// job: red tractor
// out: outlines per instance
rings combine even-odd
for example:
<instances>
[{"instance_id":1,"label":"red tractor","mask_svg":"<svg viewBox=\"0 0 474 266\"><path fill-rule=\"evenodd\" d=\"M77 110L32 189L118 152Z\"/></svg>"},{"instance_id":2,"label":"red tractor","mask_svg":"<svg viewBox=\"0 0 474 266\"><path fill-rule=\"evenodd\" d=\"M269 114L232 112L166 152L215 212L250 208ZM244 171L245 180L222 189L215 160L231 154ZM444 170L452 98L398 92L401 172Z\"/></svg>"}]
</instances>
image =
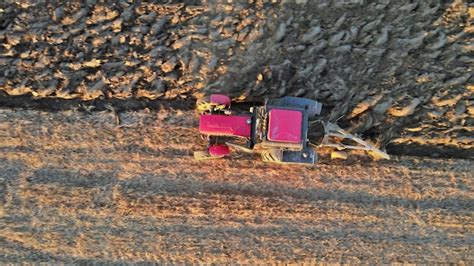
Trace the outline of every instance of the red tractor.
<instances>
[{"instance_id":1,"label":"red tractor","mask_svg":"<svg viewBox=\"0 0 474 266\"><path fill-rule=\"evenodd\" d=\"M344 131L334 124L318 120L323 104L310 99L295 97L286 97L266 100L263 106L259 105L250 106L247 111L231 107L231 100L228 96L220 94L213 94L197 101L197 110L199 114L199 132L207 139L209 143L206 151L198 151L194 153L194 157L199 160L217 158L221 158L230 155L230 148L249 153L259 153L263 161L294 164L314 164L318 158L314 148L323 147L330 147L336 149L336 157L344 157L342 150L347 149L365 150L380 157L388 159L388 155L357 137ZM310 142L308 136L309 124L317 121L322 125L321 140L319 145ZM348 144L347 140L351 140L352 144Z\"/></svg>"}]
</instances>

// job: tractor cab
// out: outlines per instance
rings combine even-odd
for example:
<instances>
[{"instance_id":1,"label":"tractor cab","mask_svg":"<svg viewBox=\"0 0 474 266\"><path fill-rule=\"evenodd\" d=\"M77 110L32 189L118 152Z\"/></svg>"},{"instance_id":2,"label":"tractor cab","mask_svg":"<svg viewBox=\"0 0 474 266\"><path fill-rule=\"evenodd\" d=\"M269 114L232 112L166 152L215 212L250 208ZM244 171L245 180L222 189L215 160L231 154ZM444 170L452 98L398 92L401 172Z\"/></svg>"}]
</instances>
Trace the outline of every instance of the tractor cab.
<instances>
[{"instance_id":1,"label":"tractor cab","mask_svg":"<svg viewBox=\"0 0 474 266\"><path fill-rule=\"evenodd\" d=\"M317 158L315 151L310 147L308 147L308 131L309 119L320 114L321 108L321 104L315 101L308 99L293 97L285 97L283 98L268 100L263 107L260 107L259 114L261 128L256 130L259 132L259 145L265 150L266 156L261 156L266 161L271 161L283 163L291 163L314 164Z\"/></svg>"},{"instance_id":2,"label":"tractor cab","mask_svg":"<svg viewBox=\"0 0 474 266\"><path fill-rule=\"evenodd\" d=\"M277 108L273 108L268 111L268 126L267 137L268 141L278 142L285 143L302 143L303 111L301 110L289 109Z\"/></svg>"}]
</instances>

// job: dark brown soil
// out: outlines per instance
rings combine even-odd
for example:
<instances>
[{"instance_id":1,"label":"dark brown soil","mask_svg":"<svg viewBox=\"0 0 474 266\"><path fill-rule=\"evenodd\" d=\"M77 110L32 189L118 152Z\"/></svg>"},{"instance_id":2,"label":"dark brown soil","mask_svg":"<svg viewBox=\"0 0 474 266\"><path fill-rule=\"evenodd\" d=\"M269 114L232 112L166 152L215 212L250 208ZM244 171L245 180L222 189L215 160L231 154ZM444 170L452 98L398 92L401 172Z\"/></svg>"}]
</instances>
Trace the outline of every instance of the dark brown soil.
<instances>
[{"instance_id":1,"label":"dark brown soil","mask_svg":"<svg viewBox=\"0 0 474 266\"><path fill-rule=\"evenodd\" d=\"M260 1L229 4L224 1L188 1L165 4L119 1L110 4L96 1L53 3L3 1L0 5L0 91L9 96L30 94L37 98L50 98L94 100L116 103L133 109L143 106L139 99L163 100L192 99L211 92L223 92L241 100L258 100L286 95L309 97L323 102L329 120L339 119L350 131L370 137L381 145L394 144L456 148L463 154L473 147L474 116L472 74L473 53L472 42L474 7L467 1L360 1ZM2 102L5 107L12 103Z\"/></svg>"}]
</instances>

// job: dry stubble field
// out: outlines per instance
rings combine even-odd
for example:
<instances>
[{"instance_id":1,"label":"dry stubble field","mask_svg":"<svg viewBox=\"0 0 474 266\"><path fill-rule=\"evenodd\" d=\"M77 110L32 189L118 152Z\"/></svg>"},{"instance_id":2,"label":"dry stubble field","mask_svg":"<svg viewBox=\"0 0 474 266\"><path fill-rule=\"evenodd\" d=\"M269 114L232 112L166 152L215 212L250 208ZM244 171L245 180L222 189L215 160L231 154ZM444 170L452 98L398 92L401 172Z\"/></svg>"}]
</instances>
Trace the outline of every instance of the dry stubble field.
<instances>
[{"instance_id":1,"label":"dry stubble field","mask_svg":"<svg viewBox=\"0 0 474 266\"><path fill-rule=\"evenodd\" d=\"M120 126L114 113L106 111L89 114L69 111L51 113L32 110L0 110L0 170L0 228L0 262L34 261L58 261L67 262L92 261L227 262L311 261L349 262L472 262L474 246L474 204L472 161L407 157L396 157L389 161L374 162L358 157L343 162L331 161L323 154L320 164L313 167L283 166L262 163L248 155L227 160L199 163L192 159L192 150L204 145L195 132L196 122L192 112L164 108L157 113L146 111L120 113Z\"/></svg>"},{"instance_id":2,"label":"dry stubble field","mask_svg":"<svg viewBox=\"0 0 474 266\"><path fill-rule=\"evenodd\" d=\"M326 261L335 262L442 262L474 263L474 201L472 160L474 115L472 75L474 6L468 1L363 1L256 1L190 1L165 3L118 1L107 3L92 0L56 2L6 0L0 3L0 210L0 262L41 261L79 262L83 261L212 262ZM350 131L371 139L399 155L388 161L373 162L360 156L345 161L331 161L324 155L315 167L274 166L254 160L251 156L234 155L233 159L199 163L192 160L192 150L205 145L196 133L196 117L190 109L196 97L212 91L224 92L239 100L259 101L266 97L289 95L308 97L324 102L324 119L336 120ZM403 156L409 154L465 158L461 159L436 159Z\"/></svg>"}]
</instances>

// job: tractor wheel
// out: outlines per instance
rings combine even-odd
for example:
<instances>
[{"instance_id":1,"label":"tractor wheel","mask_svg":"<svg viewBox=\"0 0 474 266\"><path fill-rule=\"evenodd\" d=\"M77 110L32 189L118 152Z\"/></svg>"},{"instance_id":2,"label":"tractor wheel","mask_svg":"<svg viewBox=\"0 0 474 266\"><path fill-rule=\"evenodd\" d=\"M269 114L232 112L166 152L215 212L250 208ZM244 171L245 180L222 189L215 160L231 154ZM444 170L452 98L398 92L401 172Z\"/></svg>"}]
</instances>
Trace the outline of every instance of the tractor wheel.
<instances>
[{"instance_id":1,"label":"tractor wheel","mask_svg":"<svg viewBox=\"0 0 474 266\"><path fill-rule=\"evenodd\" d=\"M213 158L208 152L204 151L195 151L193 155L194 155L195 160L201 161L202 160L206 160L213 159Z\"/></svg>"},{"instance_id":2,"label":"tractor wheel","mask_svg":"<svg viewBox=\"0 0 474 266\"><path fill-rule=\"evenodd\" d=\"M199 113L215 111L228 109L230 106L230 98L227 96L219 94L213 94L211 95L205 96L197 100L196 105L196 109Z\"/></svg>"},{"instance_id":3,"label":"tractor wheel","mask_svg":"<svg viewBox=\"0 0 474 266\"><path fill-rule=\"evenodd\" d=\"M229 155L230 154L230 150L228 146L224 144L219 144L221 145L213 145L209 147L208 151L195 151L193 155L196 160L202 160L215 159L222 158Z\"/></svg>"},{"instance_id":4,"label":"tractor wheel","mask_svg":"<svg viewBox=\"0 0 474 266\"><path fill-rule=\"evenodd\" d=\"M282 162L281 157L281 151L277 149L273 149L269 150L265 150L260 153L262 161L265 162L281 163Z\"/></svg>"},{"instance_id":5,"label":"tractor wheel","mask_svg":"<svg viewBox=\"0 0 474 266\"><path fill-rule=\"evenodd\" d=\"M230 147L224 144L219 144L217 145L213 145L209 147L209 154L214 158L221 158L230 154Z\"/></svg>"}]
</instances>

